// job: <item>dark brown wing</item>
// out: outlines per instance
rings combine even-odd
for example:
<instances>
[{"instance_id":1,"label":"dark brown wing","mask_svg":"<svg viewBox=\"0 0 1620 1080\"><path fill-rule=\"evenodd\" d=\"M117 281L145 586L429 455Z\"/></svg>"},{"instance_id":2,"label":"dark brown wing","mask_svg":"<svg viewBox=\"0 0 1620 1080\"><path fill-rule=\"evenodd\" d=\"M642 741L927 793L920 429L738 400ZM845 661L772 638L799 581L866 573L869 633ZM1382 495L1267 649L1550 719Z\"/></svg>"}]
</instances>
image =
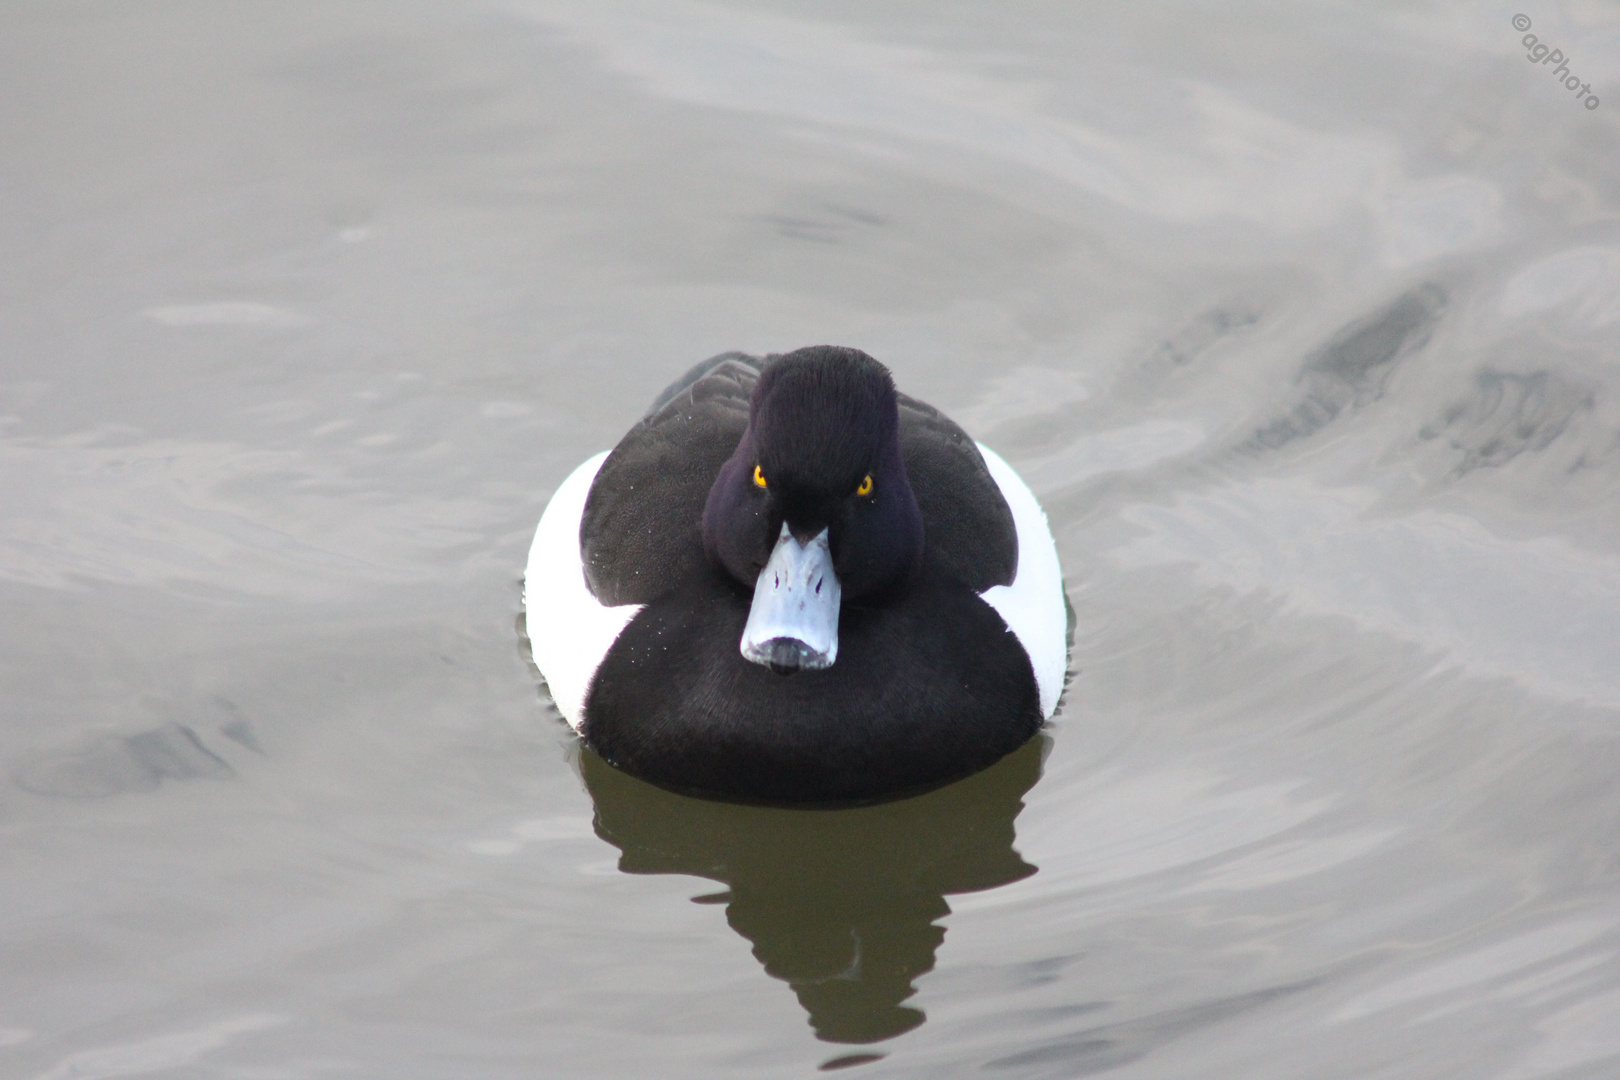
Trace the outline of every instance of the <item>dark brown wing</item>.
<instances>
[{"instance_id":1,"label":"dark brown wing","mask_svg":"<svg viewBox=\"0 0 1620 1080\"><path fill-rule=\"evenodd\" d=\"M721 466L733 453L747 425L750 398L761 361L737 352L712 358L693 369L661 394L648 414L626 434L604 462L589 492L581 522L581 545L587 582L597 599L610 606L649 601L707 570L700 523L707 495Z\"/></svg>"},{"instance_id":2,"label":"dark brown wing","mask_svg":"<svg viewBox=\"0 0 1620 1080\"><path fill-rule=\"evenodd\" d=\"M908 478L923 515L926 556L977 594L995 585L1010 585L1016 575L1018 555L1016 526L1009 508L972 439L960 427L933 407L903 395L899 395L900 441Z\"/></svg>"}]
</instances>

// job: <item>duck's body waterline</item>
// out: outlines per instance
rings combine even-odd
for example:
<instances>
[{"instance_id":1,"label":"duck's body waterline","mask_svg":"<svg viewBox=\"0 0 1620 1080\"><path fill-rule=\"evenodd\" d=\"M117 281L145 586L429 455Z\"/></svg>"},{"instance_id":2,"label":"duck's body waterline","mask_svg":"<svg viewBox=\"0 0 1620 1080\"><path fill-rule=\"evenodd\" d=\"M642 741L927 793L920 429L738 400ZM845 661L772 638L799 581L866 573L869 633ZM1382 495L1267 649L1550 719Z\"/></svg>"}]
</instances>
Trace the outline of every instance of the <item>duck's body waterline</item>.
<instances>
[{"instance_id":1,"label":"duck's body waterline","mask_svg":"<svg viewBox=\"0 0 1620 1080\"><path fill-rule=\"evenodd\" d=\"M975 772L1024 743L1056 707L1065 668L1065 608L1055 548L1039 505L1008 465L934 410L896 394L885 368L854 350L812 349L765 362L733 354L702 364L665 394L611 454L592 457L558 488L536 532L524 585L535 660L563 716L610 762L658 784L722 797L796 803L861 801L928 787ZM810 576L782 592L788 570Z\"/></svg>"}]
</instances>

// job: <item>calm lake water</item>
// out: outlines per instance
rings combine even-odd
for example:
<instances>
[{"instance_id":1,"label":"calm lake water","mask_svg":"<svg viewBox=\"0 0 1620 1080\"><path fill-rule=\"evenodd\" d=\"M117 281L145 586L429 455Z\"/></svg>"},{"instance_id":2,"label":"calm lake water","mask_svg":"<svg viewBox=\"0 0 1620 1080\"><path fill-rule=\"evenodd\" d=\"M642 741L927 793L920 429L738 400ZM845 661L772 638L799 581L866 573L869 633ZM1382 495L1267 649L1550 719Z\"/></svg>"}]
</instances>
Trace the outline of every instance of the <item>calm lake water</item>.
<instances>
[{"instance_id":1,"label":"calm lake water","mask_svg":"<svg viewBox=\"0 0 1620 1080\"><path fill-rule=\"evenodd\" d=\"M841 1066L868 1077L1612 1077L1620 1068L1620 13L1608 3L1346 5L832 3L88 4L41 0L0 7L0 1076L39 1080L129 1077L798 1077ZM904 803L829 813L743 808L673 796L615 773L576 745L525 658L519 574L542 505L578 461L613 444L667 382L709 354L858 345L1017 466L1049 510L1076 618L1070 685L1045 736L979 777ZM1599 104L1527 59L1520 12Z\"/></svg>"}]
</instances>

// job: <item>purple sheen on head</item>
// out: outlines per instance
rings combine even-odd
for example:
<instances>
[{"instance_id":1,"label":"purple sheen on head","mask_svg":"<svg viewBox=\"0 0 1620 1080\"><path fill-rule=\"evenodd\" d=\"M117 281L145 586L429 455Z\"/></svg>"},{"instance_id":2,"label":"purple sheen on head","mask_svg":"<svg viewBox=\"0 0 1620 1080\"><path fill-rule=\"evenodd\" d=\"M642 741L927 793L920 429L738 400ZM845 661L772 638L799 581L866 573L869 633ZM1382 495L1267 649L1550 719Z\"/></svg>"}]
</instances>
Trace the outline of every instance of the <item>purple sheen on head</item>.
<instances>
[{"instance_id":1,"label":"purple sheen on head","mask_svg":"<svg viewBox=\"0 0 1620 1080\"><path fill-rule=\"evenodd\" d=\"M875 595L903 583L920 563L924 546L921 514L907 478L899 447L897 398L891 375L883 365L859 350L821 346L786 354L767 365L754 389L747 428L710 489L703 516L704 547L713 563L750 588L768 558L784 523L801 541L829 528L834 564L846 599ZM867 474L873 476L873 493L861 498L853 493ZM763 490L753 480L756 465L768 482Z\"/></svg>"}]
</instances>

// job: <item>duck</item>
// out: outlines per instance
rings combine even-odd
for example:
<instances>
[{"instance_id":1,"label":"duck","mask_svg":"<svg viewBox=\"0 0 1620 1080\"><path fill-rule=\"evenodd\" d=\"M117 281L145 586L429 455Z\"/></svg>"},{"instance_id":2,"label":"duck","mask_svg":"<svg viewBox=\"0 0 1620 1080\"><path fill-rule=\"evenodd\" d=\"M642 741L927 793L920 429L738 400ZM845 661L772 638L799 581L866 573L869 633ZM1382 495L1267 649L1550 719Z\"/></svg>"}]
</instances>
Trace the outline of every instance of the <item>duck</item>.
<instances>
[{"instance_id":1,"label":"duck","mask_svg":"<svg viewBox=\"0 0 1620 1080\"><path fill-rule=\"evenodd\" d=\"M585 460L555 490L536 527L524 576L524 619L533 659L560 714L602 761L632 776L672 791L734 802L818 806L870 803L929 790L981 771L1027 743L1054 714L1067 674L1068 607L1054 537L1035 495L1007 463L935 408L900 393L888 368L858 348L816 346L762 357L732 351L701 362L665 389L614 448Z\"/></svg>"}]
</instances>

